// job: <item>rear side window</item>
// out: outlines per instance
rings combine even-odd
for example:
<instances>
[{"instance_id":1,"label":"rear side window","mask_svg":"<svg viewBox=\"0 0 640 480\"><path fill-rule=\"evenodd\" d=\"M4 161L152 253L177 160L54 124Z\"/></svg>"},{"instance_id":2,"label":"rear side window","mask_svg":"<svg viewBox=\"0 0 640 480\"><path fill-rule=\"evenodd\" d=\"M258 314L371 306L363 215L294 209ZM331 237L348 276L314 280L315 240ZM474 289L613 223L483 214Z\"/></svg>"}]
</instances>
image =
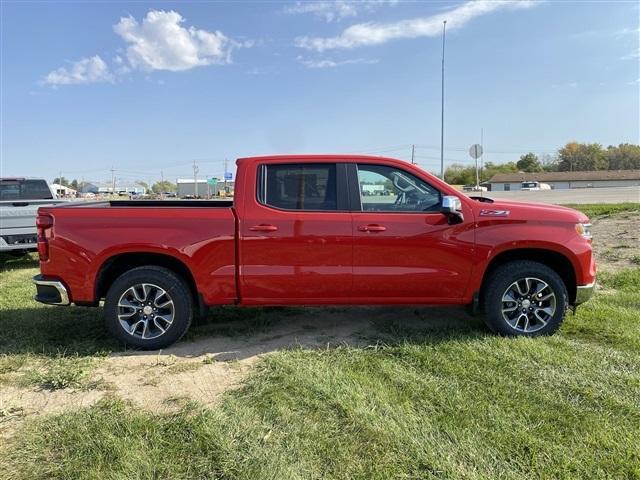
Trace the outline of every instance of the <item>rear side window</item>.
<instances>
[{"instance_id":1,"label":"rear side window","mask_svg":"<svg viewBox=\"0 0 640 480\"><path fill-rule=\"evenodd\" d=\"M258 198L261 203L280 209L293 210L314 210L318 211L337 210L337 190L336 165L328 163L324 164L278 164L262 165L260 172Z\"/></svg>"},{"instance_id":2,"label":"rear side window","mask_svg":"<svg viewBox=\"0 0 640 480\"><path fill-rule=\"evenodd\" d=\"M45 180L17 180L0 180L0 200L31 200L52 199L53 197L51 192Z\"/></svg>"}]
</instances>

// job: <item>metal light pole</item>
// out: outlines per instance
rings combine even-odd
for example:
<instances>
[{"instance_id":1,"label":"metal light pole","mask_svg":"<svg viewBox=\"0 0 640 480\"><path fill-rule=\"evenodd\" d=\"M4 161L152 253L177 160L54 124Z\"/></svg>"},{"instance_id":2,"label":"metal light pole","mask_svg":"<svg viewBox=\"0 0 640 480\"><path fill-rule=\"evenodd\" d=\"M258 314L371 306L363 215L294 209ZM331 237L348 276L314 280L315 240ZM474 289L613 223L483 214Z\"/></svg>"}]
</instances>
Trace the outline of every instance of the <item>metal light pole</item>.
<instances>
[{"instance_id":1,"label":"metal light pole","mask_svg":"<svg viewBox=\"0 0 640 480\"><path fill-rule=\"evenodd\" d=\"M483 153L480 158L480 179L482 182L482 177L484 165L484 152L483 133L483 128L481 128L481 136L480 143Z\"/></svg>"},{"instance_id":2,"label":"metal light pole","mask_svg":"<svg viewBox=\"0 0 640 480\"><path fill-rule=\"evenodd\" d=\"M195 159L193 163L194 181L194 199L197 199L198 197L198 191L197 178L197 174L199 170L198 166L196 164Z\"/></svg>"},{"instance_id":3,"label":"metal light pole","mask_svg":"<svg viewBox=\"0 0 640 480\"><path fill-rule=\"evenodd\" d=\"M442 51L442 62L441 95L441 156L440 154L441 165L440 178L444 181L444 94L445 86L444 88L445 72L445 47L446 29L446 25L447 21L445 19L443 22Z\"/></svg>"}]
</instances>

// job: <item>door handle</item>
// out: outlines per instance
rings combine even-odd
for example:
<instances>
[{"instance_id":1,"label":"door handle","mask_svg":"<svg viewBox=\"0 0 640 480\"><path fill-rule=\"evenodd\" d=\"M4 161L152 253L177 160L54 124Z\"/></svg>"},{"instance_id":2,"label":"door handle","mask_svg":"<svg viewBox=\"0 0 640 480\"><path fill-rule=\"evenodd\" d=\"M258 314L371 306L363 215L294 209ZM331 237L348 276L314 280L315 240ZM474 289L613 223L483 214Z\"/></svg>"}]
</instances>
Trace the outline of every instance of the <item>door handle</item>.
<instances>
[{"instance_id":1,"label":"door handle","mask_svg":"<svg viewBox=\"0 0 640 480\"><path fill-rule=\"evenodd\" d=\"M249 228L250 231L271 232L277 231L278 227L274 225L264 224L260 224L262 225L257 225L250 227Z\"/></svg>"},{"instance_id":2,"label":"door handle","mask_svg":"<svg viewBox=\"0 0 640 480\"><path fill-rule=\"evenodd\" d=\"M372 224L373 225L363 225L358 227L358 230L364 232L381 232L386 230L386 227L384 226Z\"/></svg>"}]
</instances>

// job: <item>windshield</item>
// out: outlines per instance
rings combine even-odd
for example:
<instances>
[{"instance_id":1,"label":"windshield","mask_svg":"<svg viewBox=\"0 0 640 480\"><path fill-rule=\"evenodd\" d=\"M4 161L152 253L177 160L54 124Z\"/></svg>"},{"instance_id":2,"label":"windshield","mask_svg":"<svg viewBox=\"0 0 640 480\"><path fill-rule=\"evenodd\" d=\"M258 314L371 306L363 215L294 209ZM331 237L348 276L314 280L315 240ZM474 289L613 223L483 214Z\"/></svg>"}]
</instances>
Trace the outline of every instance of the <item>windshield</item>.
<instances>
[{"instance_id":1,"label":"windshield","mask_svg":"<svg viewBox=\"0 0 640 480\"><path fill-rule=\"evenodd\" d=\"M30 200L53 199L52 193L45 180L4 179L0 181L0 200Z\"/></svg>"}]
</instances>

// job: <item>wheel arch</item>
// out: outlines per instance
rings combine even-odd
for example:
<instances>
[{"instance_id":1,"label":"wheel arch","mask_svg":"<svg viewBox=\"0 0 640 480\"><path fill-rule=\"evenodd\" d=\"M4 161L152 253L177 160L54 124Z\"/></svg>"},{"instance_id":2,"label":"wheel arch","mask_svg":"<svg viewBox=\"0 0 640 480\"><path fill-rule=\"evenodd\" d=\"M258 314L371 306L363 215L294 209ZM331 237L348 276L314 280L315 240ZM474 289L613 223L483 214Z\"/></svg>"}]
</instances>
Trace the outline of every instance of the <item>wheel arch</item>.
<instances>
[{"instance_id":1,"label":"wheel arch","mask_svg":"<svg viewBox=\"0 0 640 480\"><path fill-rule=\"evenodd\" d=\"M545 265L555 271L562 279L566 286L570 304L575 303L576 293L576 274L574 265L568 257L561 253L556 251L542 248L517 248L503 251L495 255L489 262L483 274L480 286L479 299L483 298L484 289L488 279L495 269L504 264L512 261L525 260L538 262Z\"/></svg>"},{"instance_id":2,"label":"wheel arch","mask_svg":"<svg viewBox=\"0 0 640 480\"><path fill-rule=\"evenodd\" d=\"M114 255L103 262L96 276L95 285L95 296L96 302L105 297L107 292L112 284L119 276L128 271L135 268L145 266L156 266L166 268L178 275L185 281L191 292L196 305L201 305L202 303L195 280L188 266L182 261L174 256L160 253L140 252L127 252Z\"/></svg>"}]
</instances>

